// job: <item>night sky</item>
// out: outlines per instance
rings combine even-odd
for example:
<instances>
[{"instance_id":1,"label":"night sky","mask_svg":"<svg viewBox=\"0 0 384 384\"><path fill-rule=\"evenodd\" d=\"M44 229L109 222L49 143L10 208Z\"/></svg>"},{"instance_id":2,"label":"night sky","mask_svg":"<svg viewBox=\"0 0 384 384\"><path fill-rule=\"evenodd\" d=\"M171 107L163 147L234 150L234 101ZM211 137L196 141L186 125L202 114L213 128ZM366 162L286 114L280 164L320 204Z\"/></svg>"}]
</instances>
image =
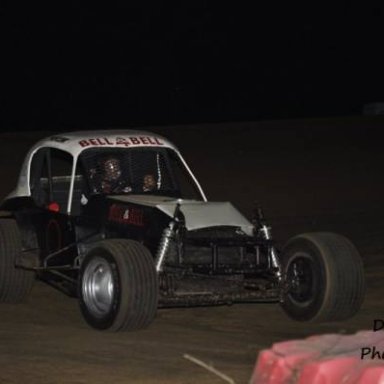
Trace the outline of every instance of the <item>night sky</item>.
<instances>
[{"instance_id":1,"label":"night sky","mask_svg":"<svg viewBox=\"0 0 384 384\"><path fill-rule=\"evenodd\" d=\"M334 116L361 114L364 103L384 101L384 62L381 58L384 40L384 2L340 2L336 5L326 6L319 2L318 6L275 2L254 2L250 3L201 1L167 2L127 2L120 6L80 8L70 3L62 3L62 8L36 8L35 2L27 6L16 5L1 9L2 31L2 62L6 66L2 71L1 94L1 130L29 130L163 124Z\"/></svg>"}]
</instances>

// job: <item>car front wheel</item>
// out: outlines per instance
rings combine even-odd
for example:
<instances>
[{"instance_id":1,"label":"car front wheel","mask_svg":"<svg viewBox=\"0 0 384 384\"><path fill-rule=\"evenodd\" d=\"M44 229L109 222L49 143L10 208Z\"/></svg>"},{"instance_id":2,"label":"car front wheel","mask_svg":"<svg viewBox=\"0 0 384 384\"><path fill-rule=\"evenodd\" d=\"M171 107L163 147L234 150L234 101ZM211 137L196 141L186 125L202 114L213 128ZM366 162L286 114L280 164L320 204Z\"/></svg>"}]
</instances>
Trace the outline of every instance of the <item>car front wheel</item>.
<instances>
[{"instance_id":1,"label":"car front wheel","mask_svg":"<svg viewBox=\"0 0 384 384\"><path fill-rule=\"evenodd\" d=\"M363 301L365 289L364 271L361 258L355 246L345 237L337 234L326 232L322 233L308 233L297 236L290 240L283 250L282 255L282 262L287 288L284 293L282 308L293 319L303 321L316 321L314 322L341 320L351 317L358 311Z\"/></svg>"},{"instance_id":2,"label":"car front wheel","mask_svg":"<svg viewBox=\"0 0 384 384\"><path fill-rule=\"evenodd\" d=\"M97 329L114 331L135 330L143 328L149 325L155 317L158 300L158 280L154 265L153 259L148 249L135 241L119 239L101 241L96 247L91 250L82 263L79 276L79 290L80 307L83 315L88 324Z\"/></svg>"}]
</instances>

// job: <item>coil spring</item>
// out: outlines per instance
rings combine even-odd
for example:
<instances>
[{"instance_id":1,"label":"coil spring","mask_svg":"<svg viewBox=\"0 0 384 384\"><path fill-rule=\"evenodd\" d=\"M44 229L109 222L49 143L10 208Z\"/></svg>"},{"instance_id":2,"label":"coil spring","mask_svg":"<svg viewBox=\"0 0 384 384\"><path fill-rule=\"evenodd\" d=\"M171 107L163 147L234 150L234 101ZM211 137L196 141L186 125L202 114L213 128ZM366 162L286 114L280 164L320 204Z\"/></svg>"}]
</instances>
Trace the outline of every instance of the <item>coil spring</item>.
<instances>
[{"instance_id":1,"label":"coil spring","mask_svg":"<svg viewBox=\"0 0 384 384\"><path fill-rule=\"evenodd\" d=\"M171 222L168 227L164 229L160 242L156 256L156 271L158 272L162 270L162 267L163 261L168 251L170 244L171 238L172 240L175 224L174 222Z\"/></svg>"}]
</instances>

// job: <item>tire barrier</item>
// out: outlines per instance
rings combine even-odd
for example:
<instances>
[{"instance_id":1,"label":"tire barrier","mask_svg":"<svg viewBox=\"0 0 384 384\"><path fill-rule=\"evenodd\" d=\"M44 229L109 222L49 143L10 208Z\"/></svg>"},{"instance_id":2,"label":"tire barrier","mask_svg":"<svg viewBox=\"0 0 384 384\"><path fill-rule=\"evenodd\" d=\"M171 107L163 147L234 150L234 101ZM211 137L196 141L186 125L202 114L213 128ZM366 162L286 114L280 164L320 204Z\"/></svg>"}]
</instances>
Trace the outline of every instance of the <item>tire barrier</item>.
<instances>
[{"instance_id":1,"label":"tire barrier","mask_svg":"<svg viewBox=\"0 0 384 384\"><path fill-rule=\"evenodd\" d=\"M336 384L340 383L347 384L378 384L384 382L384 332L362 331L352 335L329 334L312 336L302 340L295 340L276 343L269 349L260 351L250 384Z\"/></svg>"}]
</instances>

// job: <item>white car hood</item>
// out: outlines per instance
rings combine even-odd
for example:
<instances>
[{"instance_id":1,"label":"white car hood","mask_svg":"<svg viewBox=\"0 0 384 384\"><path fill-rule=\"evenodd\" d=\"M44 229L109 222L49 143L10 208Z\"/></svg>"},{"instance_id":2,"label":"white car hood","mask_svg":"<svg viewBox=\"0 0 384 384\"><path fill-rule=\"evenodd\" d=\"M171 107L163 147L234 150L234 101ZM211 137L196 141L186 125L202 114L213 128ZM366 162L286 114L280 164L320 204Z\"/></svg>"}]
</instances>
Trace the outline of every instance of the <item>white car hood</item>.
<instances>
[{"instance_id":1,"label":"white car hood","mask_svg":"<svg viewBox=\"0 0 384 384\"><path fill-rule=\"evenodd\" d=\"M180 208L185 218L185 225L188 230L193 230L217 226L233 226L240 227L245 234L253 236L253 226L250 221L245 218L230 202L208 202L192 200L175 199L167 197L150 195L120 195L108 197L113 200L147 206L154 207L160 210L172 218L177 204L180 203Z\"/></svg>"}]
</instances>

